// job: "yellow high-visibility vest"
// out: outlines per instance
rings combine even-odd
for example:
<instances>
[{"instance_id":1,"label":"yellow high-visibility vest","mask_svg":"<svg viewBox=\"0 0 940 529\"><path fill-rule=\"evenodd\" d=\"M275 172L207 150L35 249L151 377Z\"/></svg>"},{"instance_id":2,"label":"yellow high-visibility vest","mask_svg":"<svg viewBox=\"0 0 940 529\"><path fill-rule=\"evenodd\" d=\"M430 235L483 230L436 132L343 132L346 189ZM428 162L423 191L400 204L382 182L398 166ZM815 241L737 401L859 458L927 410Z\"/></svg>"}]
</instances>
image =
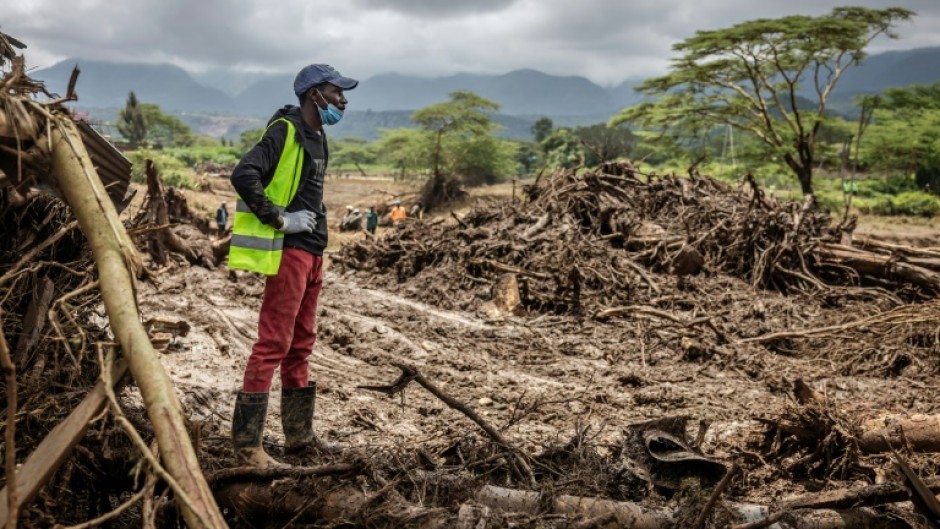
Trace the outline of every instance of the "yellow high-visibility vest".
<instances>
[{"instance_id":1,"label":"yellow high-visibility vest","mask_svg":"<svg viewBox=\"0 0 940 529\"><path fill-rule=\"evenodd\" d=\"M254 215L242 199L238 197L236 205L228 263L230 268L252 271L268 275L276 275L282 258L284 235L269 225L263 223ZM295 139L295 127L291 121L285 118L279 118L270 124L268 128L281 120L287 124L287 134L284 146L272 180L264 190L266 195L282 214L297 194L302 174L304 149Z\"/></svg>"}]
</instances>

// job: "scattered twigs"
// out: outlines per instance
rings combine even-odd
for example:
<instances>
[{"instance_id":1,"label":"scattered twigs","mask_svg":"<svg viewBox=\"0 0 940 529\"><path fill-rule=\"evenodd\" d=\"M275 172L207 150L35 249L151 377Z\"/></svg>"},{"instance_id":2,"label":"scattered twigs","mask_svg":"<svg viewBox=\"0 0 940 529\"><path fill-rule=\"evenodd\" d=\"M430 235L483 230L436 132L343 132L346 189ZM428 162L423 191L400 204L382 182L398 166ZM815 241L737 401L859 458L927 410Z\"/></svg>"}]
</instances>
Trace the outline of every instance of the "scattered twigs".
<instances>
[{"instance_id":1,"label":"scattered twigs","mask_svg":"<svg viewBox=\"0 0 940 529\"><path fill-rule=\"evenodd\" d=\"M510 450L515 454L518 464L522 467L532 486L536 484L534 475L528 462L529 456L509 442L503 435L467 405L446 393L429 381L414 367L403 363L395 362L391 364L400 369L402 373L396 381L387 386L358 386L359 388L384 393L389 395L401 392L412 381L416 382L451 408L460 412L475 423L496 443Z\"/></svg>"},{"instance_id":2,"label":"scattered twigs","mask_svg":"<svg viewBox=\"0 0 940 529\"><path fill-rule=\"evenodd\" d=\"M451 210L450 214L457 222L463 229L467 229L469 226L462 220L452 211Z\"/></svg>"},{"instance_id":3,"label":"scattered twigs","mask_svg":"<svg viewBox=\"0 0 940 529\"><path fill-rule=\"evenodd\" d=\"M755 337L739 339L737 343L765 343L785 339L817 337L865 327L870 325L917 320L918 316L928 310L936 310L936 304L926 306L904 306L857 320L838 325L791 331L785 331L770 333Z\"/></svg>"},{"instance_id":4,"label":"scattered twigs","mask_svg":"<svg viewBox=\"0 0 940 529\"><path fill-rule=\"evenodd\" d=\"M16 275L16 273L24 264L29 262L33 259L40 253L57 242L63 237L69 233L78 226L78 221L72 221L59 229L56 233L28 252L15 264L0 277L0 286Z\"/></svg>"},{"instance_id":5,"label":"scattered twigs","mask_svg":"<svg viewBox=\"0 0 940 529\"><path fill-rule=\"evenodd\" d=\"M140 490L112 511L96 518L83 523L69 526L55 525L53 529L88 529L102 525L111 520L117 517L141 500L147 495L153 493L153 488L145 484Z\"/></svg>"},{"instance_id":6,"label":"scattered twigs","mask_svg":"<svg viewBox=\"0 0 940 529\"><path fill-rule=\"evenodd\" d=\"M738 473L741 470L737 463L734 463L714 489L712 493L693 523L691 529L703 529L707 520L711 513L714 509L720 496L727 490L732 480Z\"/></svg>"},{"instance_id":7,"label":"scattered twigs","mask_svg":"<svg viewBox=\"0 0 940 529\"><path fill-rule=\"evenodd\" d=\"M698 325L703 325L709 328L715 335L718 339L720 343L725 344L732 343L727 335L717 327L709 317L702 317L691 320L686 320L680 317L665 311L646 306L626 306L610 308L600 311L595 314L594 319L603 320L627 314L631 314L654 317L671 321L685 327L692 327Z\"/></svg>"},{"instance_id":8,"label":"scattered twigs","mask_svg":"<svg viewBox=\"0 0 940 529\"><path fill-rule=\"evenodd\" d=\"M529 271L521 268L501 263L491 260L485 260L484 263L488 266L496 270L503 272L508 272L517 274L521 276L531 277L537 279L548 280L553 279L551 275L543 273Z\"/></svg>"},{"instance_id":9,"label":"scattered twigs","mask_svg":"<svg viewBox=\"0 0 940 529\"><path fill-rule=\"evenodd\" d=\"M7 494L7 517L4 521L6 529L16 529L18 516L17 482L15 432L16 428L17 392L16 379L16 369L11 357L9 347L2 329L2 320L0 320L0 365L4 374L4 380L6 388L7 410L4 439L5 447L5 474Z\"/></svg>"}]
</instances>

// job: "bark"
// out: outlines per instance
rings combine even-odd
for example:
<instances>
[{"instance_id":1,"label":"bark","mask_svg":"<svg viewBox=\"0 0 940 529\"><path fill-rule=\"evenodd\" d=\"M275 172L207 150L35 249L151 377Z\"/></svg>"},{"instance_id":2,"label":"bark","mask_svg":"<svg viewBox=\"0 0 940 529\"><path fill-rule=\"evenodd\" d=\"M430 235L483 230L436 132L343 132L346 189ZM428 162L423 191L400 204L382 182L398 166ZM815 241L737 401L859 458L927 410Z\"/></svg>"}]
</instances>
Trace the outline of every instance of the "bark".
<instances>
[{"instance_id":1,"label":"bark","mask_svg":"<svg viewBox=\"0 0 940 529\"><path fill-rule=\"evenodd\" d=\"M40 144L51 142L52 174L59 184L67 201L75 214L92 250L98 270L101 293L112 329L143 397L160 449L163 465L194 503L183 507L183 516L190 528L222 528L226 525L200 469L192 444L186 432L181 407L173 386L157 356L141 323L136 298L133 270L140 268L140 260L103 186L98 178L73 123L60 118L51 129L51 138L42 138Z\"/></svg>"},{"instance_id":2,"label":"bark","mask_svg":"<svg viewBox=\"0 0 940 529\"><path fill-rule=\"evenodd\" d=\"M859 427L859 446L865 453L879 453L904 447L920 452L940 452L940 415L918 415L908 416L888 415L864 420Z\"/></svg>"},{"instance_id":3,"label":"bark","mask_svg":"<svg viewBox=\"0 0 940 529\"><path fill-rule=\"evenodd\" d=\"M899 261L890 256L855 250L850 247L844 247L840 245L822 243L817 246L815 252L818 258L822 261L834 262L852 269L862 276L867 276L896 281L908 282L934 293L940 293L940 274L922 266Z\"/></svg>"},{"instance_id":4,"label":"bark","mask_svg":"<svg viewBox=\"0 0 940 529\"><path fill-rule=\"evenodd\" d=\"M150 223L154 225L163 227L155 233L158 248L155 256L163 263L165 262L164 249L180 254L186 257L189 262L195 262L197 258L193 251L177 237L169 227L170 223L167 204L164 197L163 188L156 169L152 161L148 159L145 163L145 171L147 179Z\"/></svg>"}]
</instances>

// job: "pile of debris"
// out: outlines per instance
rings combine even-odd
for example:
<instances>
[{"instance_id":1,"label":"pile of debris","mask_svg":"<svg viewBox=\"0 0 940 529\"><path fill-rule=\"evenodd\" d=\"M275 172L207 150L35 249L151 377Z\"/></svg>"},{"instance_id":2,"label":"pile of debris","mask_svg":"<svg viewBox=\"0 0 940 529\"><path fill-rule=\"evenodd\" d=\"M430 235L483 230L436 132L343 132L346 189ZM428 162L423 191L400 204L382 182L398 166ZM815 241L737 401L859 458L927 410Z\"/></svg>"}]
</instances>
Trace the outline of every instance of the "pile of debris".
<instances>
[{"instance_id":1,"label":"pile of debris","mask_svg":"<svg viewBox=\"0 0 940 529\"><path fill-rule=\"evenodd\" d=\"M842 229L829 227L829 216L805 204L778 201L766 196L751 178L743 191L708 177L647 176L645 180L627 163L611 163L591 172L562 171L526 187L525 202L507 202L473 210L454 225L442 221L406 224L396 236L347 246L335 260L344 268L374 273L378 282L388 277L386 284L405 283L427 293L426 299L465 309L504 273L515 274L520 284L520 305L525 311L606 316L614 306L643 303L662 295L674 282L682 287L689 276L728 276L757 287L788 293L814 293L884 297L899 305L903 300L928 299L940 294L940 252L893 246L868 240L857 246L841 245ZM874 287L865 291L854 287Z\"/></svg>"}]
</instances>

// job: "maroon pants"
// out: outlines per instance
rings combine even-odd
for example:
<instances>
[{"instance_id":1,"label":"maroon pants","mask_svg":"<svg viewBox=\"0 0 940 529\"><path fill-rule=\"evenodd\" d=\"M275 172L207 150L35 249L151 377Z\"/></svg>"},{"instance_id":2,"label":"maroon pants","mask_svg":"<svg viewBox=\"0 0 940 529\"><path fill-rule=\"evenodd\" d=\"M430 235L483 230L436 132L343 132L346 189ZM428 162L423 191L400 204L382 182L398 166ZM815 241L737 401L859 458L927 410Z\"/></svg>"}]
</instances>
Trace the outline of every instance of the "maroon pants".
<instances>
[{"instance_id":1,"label":"maroon pants","mask_svg":"<svg viewBox=\"0 0 940 529\"><path fill-rule=\"evenodd\" d=\"M283 388L302 388L308 385L308 358L312 351L316 340L316 314L318 297L322 286L323 264L322 258L296 248L286 247L283 251L282 260L277 275L267 278L259 320L258 340L254 345L246 367L243 383L243 392L269 392L275 369L279 367Z\"/></svg>"}]
</instances>

